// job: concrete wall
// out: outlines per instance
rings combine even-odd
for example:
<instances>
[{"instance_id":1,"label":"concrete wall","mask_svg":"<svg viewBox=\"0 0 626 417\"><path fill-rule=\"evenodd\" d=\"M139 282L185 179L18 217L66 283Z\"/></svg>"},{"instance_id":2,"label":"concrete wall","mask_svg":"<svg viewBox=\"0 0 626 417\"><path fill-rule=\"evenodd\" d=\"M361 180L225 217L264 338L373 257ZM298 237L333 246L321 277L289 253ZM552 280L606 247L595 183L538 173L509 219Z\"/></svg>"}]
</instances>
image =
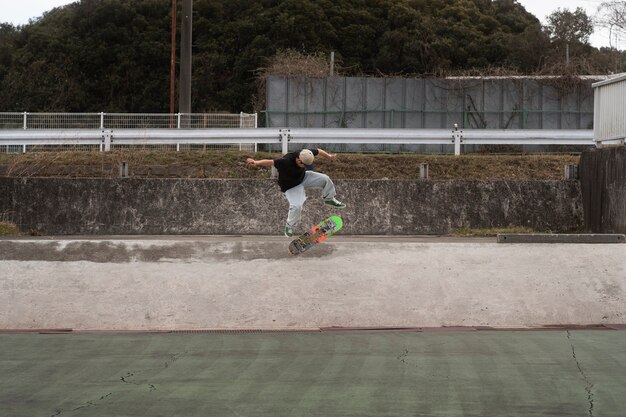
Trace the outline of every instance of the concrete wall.
<instances>
[{"instance_id":1,"label":"concrete wall","mask_svg":"<svg viewBox=\"0 0 626 417\"><path fill-rule=\"evenodd\" d=\"M598 233L626 233L626 149L623 145L598 149L594 148L588 149L582 154L579 166L579 171L584 208L585 224L588 230Z\"/></svg>"},{"instance_id":2,"label":"concrete wall","mask_svg":"<svg viewBox=\"0 0 626 417\"><path fill-rule=\"evenodd\" d=\"M88 234L281 234L288 208L288 203L273 180L183 179L83 179L61 178L22 178L2 177L0 181L0 210L23 231L49 235ZM540 231L572 231L582 227L583 213L579 183L575 181L442 181L336 180L338 197L349 206L340 212L345 221L344 234L377 235L445 234L458 227L486 228L493 227L528 226ZM338 211L323 205L319 192L311 192L306 203L301 228L308 227Z\"/></svg>"}]
</instances>

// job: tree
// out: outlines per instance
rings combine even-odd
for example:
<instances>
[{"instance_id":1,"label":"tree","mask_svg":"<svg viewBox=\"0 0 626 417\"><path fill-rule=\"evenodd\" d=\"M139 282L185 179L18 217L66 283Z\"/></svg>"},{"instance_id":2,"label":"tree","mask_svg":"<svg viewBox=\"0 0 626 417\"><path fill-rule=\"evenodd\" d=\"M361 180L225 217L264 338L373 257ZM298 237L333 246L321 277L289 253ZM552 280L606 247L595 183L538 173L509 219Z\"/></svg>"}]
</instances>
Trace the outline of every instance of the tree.
<instances>
[{"instance_id":1,"label":"tree","mask_svg":"<svg viewBox=\"0 0 626 417\"><path fill-rule=\"evenodd\" d=\"M547 33L553 42L577 43L588 44L590 35L593 33L593 25L591 19L582 8L579 7L573 12L567 9L558 9L547 17L548 24L546 26Z\"/></svg>"},{"instance_id":2,"label":"tree","mask_svg":"<svg viewBox=\"0 0 626 417\"><path fill-rule=\"evenodd\" d=\"M593 24L591 19L582 8L579 7L573 12L567 9L558 9L547 17L547 24L545 27L546 32L550 39L556 51L561 53L565 50L566 62L569 62L570 47L574 50L579 50L582 45L589 45L589 40L590 36L593 32Z\"/></svg>"},{"instance_id":3,"label":"tree","mask_svg":"<svg viewBox=\"0 0 626 417\"><path fill-rule=\"evenodd\" d=\"M15 50L15 40L17 36L17 29L12 25L5 23L0 23L0 80L4 79L4 76L10 68Z\"/></svg>"},{"instance_id":4,"label":"tree","mask_svg":"<svg viewBox=\"0 0 626 417\"><path fill-rule=\"evenodd\" d=\"M618 46L613 44L613 35L625 34L626 30L626 1L611 0L609 1L602 2L598 8L598 15L596 16L596 20L599 26L608 28L611 34L609 41L612 47L616 48Z\"/></svg>"}]
</instances>

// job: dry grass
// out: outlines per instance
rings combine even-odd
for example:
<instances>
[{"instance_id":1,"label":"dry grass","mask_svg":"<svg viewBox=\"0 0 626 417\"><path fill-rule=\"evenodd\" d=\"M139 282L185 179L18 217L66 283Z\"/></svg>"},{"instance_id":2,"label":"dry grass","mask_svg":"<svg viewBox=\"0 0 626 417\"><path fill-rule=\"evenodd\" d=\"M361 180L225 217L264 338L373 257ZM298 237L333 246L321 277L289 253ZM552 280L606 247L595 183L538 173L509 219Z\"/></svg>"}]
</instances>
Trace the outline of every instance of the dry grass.
<instances>
[{"instance_id":1,"label":"dry grass","mask_svg":"<svg viewBox=\"0 0 626 417\"><path fill-rule=\"evenodd\" d=\"M54 152L0 155L0 175L21 177L48 176L77 177L118 177L120 164L123 160L128 163L130 175L141 177L235 178L270 178L270 169L248 168L245 163L247 156L259 159L280 157L280 153L260 153L212 151L175 152L153 151L116 151L112 152ZM394 154L356 154L342 153L332 162L320 157L316 159L317 170L337 179L419 179L419 168L422 163L429 164L429 178L436 180L558 180L563 179L565 165L578 164L579 156L571 154L527 155L493 155L471 154L459 156L446 155Z\"/></svg>"},{"instance_id":2,"label":"dry grass","mask_svg":"<svg viewBox=\"0 0 626 417\"><path fill-rule=\"evenodd\" d=\"M0 236L15 236L19 234L18 230L16 225L13 224L8 222L4 222L0 221Z\"/></svg>"},{"instance_id":3,"label":"dry grass","mask_svg":"<svg viewBox=\"0 0 626 417\"><path fill-rule=\"evenodd\" d=\"M465 227L463 228L455 229L451 234L455 236L480 237L494 237L500 234L510 233L523 234L535 233L534 229L526 227L493 228L471 228Z\"/></svg>"},{"instance_id":4,"label":"dry grass","mask_svg":"<svg viewBox=\"0 0 626 417\"><path fill-rule=\"evenodd\" d=\"M7 212L2 212L0 215L0 236L15 236L19 234L19 230L15 224L9 221L9 217Z\"/></svg>"},{"instance_id":5,"label":"dry grass","mask_svg":"<svg viewBox=\"0 0 626 417\"><path fill-rule=\"evenodd\" d=\"M291 49L280 50L272 57L268 61L267 67L258 69L257 72L263 79L270 75L275 76L285 76L290 77L295 76L316 78L329 76L329 59L323 53L307 54Z\"/></svg>"},{"instance_id":6,"label":"dry grass","mask_svg":"<svg viewBox=\"0 0 626 417\"><path fill-rule=\"evenodd\" d=\"M319 166L320 170L326 172L334 178L363 178L414 179L419 177L420 164L424 163L428 164L429 178L437 180L555 180L562 179L564 174L564 165L577 164L579 159L577 155L466 155L459 156L447 155L425 155L404 154L400 155L351 155L339 158L334 162L320 161Z\"/></svg>"}]
</instances>

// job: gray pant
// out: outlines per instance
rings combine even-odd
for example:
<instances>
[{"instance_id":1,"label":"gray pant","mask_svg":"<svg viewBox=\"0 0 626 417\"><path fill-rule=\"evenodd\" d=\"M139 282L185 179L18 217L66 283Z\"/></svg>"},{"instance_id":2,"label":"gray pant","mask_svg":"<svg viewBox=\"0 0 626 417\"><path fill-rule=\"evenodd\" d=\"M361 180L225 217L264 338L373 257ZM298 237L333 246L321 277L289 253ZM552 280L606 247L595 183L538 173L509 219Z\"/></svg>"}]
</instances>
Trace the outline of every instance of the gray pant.
<instances>
[{"instance_id":1,"label":"gray pant","mask_svg":"<svg viewBox=\"0 0 626 417\"><path fill-rule=\"evenodd\" d=\"M287 221L287 225L293 229L299 222L301 218L302 208L307 197L305 191L307 189L322 189L322 198L325 200L331 199L335 197L336 193L335 187L332 181L327 175L312 171L306 171L304 180L301 184L288 190L284 193L289 203L289 211Z\"/></svg>"}]
</instances>

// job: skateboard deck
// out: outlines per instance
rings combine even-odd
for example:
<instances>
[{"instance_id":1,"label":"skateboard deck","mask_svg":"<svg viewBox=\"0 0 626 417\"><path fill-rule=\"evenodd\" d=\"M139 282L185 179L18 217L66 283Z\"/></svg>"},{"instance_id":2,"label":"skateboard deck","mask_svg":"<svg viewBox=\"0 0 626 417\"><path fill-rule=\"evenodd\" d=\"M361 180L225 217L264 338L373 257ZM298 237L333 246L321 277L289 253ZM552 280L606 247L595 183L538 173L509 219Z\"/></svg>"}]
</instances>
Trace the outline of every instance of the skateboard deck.
<instances>
[{"instance_id":1,"label":"skateboard deck","mask_svg":"<svg viewBox=\"0 0 626 417\"><path fill-rule=\"evenodd\" d=\"M313 227L292 241L289 245L289 252L293 255L297 255L306 251L318 243L323 241L337 232L342 228L343 224L342 218L338 216L331 216Z\"/></svg>"}]
</instances>

